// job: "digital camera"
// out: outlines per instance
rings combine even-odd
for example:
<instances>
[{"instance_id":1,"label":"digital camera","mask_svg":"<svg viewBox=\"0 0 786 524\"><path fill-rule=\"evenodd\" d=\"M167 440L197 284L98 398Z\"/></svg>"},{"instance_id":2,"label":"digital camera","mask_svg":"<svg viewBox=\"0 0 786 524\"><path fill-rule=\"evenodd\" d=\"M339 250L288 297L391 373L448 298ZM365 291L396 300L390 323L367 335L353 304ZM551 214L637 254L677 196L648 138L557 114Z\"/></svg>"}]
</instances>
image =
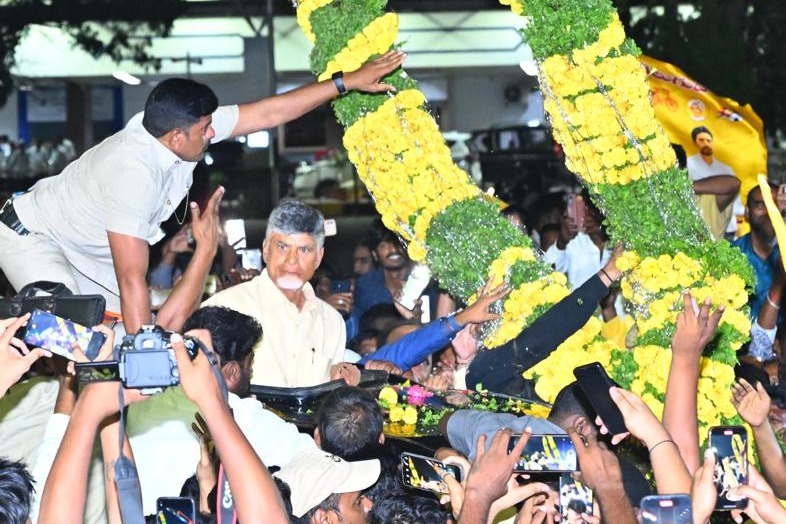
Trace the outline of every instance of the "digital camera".
<instances>
[{"instance_id":1,"label":"digital camera","mask_svg":"<svg viewBox=\"0 0 786 524\"><path fill-rule=\"evenodd\" d=\"M137 333L124 336L122 342L114 347L115 360L95 363L76 363L76 374L80 382L113 381L121 381L125 388L140 389L154 389L175 386L180 383L177 362L170 340L171 333L158 326L152 325L143 325ZM197 356L200 342L196 338L184 337L184 344L189 355L192 360Z\"/></svg>"}]
</instances>

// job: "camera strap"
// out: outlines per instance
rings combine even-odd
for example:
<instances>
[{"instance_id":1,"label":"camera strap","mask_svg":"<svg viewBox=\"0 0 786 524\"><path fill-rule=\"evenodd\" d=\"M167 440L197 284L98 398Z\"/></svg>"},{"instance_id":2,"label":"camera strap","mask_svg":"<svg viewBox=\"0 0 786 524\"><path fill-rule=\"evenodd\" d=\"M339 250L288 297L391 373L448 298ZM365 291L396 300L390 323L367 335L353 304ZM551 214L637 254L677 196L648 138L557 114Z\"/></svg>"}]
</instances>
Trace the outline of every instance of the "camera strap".
<instances>
[{"instance_id":1,"label":"camera strap","mask_svg":"<svg viewBox=\"0 0 786 524\"><path fill-rule=\"evenodd\" d=\"M114 467L114 474L119 507L123 524L145 524L142 502L141 488L136 467L130 459L124 455L125 421L123 386L118 384L118 398L120 410L119 429L118 435L119 441L119 454Z\"/></svg>"},{"instance_id":2,"label":"camera strap","mask_svg":"<svg viewBox=\"0 0 786 524\"><path fill-rule=\"evenodd\" d=\"M237 513L235 509L233 496L227 479L224 472L223 464L219 464L219 468L217 480L216 506L217 520L217 524L237 524Z\"/></svg>"}]
</instances>

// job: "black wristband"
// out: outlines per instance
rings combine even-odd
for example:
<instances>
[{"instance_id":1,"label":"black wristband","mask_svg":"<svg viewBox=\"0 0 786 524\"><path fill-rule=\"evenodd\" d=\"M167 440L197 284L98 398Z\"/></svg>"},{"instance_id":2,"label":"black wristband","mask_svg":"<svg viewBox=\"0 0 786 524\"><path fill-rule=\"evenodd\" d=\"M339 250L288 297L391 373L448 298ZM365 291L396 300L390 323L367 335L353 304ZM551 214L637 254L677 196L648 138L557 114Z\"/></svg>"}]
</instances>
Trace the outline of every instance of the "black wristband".
<instances>
[{"instance_id":1,"label":"black wristband","mask_svg":"<svg viewBox=\"0 0 786 524\"><path fill-rule=\"evenodd\" d=\"M343 72L339 71L332 74L332 79L335 85L340 96L342 96L348 92L344 84L343 79Z\"/></svg>"}]
</instances>

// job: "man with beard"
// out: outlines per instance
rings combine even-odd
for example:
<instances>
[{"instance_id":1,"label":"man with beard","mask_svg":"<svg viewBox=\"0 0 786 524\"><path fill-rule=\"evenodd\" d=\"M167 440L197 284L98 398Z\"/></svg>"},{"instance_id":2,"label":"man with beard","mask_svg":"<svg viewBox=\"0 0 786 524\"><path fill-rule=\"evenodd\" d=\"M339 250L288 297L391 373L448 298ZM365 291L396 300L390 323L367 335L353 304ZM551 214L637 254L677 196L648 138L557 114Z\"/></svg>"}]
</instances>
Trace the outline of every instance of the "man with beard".
<instances>
[{"instance_id":1,"label":"man with beard","mask_svg":"<svg viewBox=\"0 0 786 524\"><path fill-rule=\"evenodd\" d=\"M779 261L780 254L771 220L767 212L760 186L755 186L749 193L747 198L746 217L750 225L751 231L733 242L746 256L756 276L754 291L749 297L750 315L754 321L751 330L751 342L749 346L749 355L759 361L765 361L773 356L772 348L777 328L782 318L779 313L782 290L782 286L774 282L779 270ZM777 187L771 184L774 199L779 207L783 205L775 198ZM770 308L765 312L764 307Z\"/></svg>"},{"instance_id":2,"label":"man with beard","mask_svg":"<svg viewBox=\"0 0 786 524\"><path fill-rule=\"evenodd\" d=\"M184 331L203 329L209 332L213 351L218 356L221 373L229 391L229 403L235 420L255 451L266 466L284 466L305 450L317 448L312 438L298 430L296 425L285 422L250 395L250 379L254 356L253 348L264 335L261 326L251 317L223 307L205 307L196 311L186 320ZM200 442L192 428L197 408L185 395L180 387L167 389L144 402L132 404L128 409L128 433L139 475L145 514L155 513L157 497L177 495L187 478L191 476L200 458Z\"/></svg>"},{"instance_id":3,"label":"man with beard","mask_svg":"<svg viewBox=\"0 0 786 524\"><path fill-rule=\"evenodd\" d=\"M266 267L261 274L248 282L231 287L212 296L203 304L224 306L253 317L262 325L265 335L255 349L252 383L268 386L285 387L299 387L310 386L341 378L354 385L359 381L359 369L344 362L346 339L344 322L337 310L316 296L309 282L321 262L324 252L324 217L318 210L299 200L285 199L269 215L262 252Z\"/></svg>"},{"instance_id":4,"label":"man with beard","mask_svg":"<svg viewBox=\"0 0 786 524\"><path fill-rule=\"evenodd\" d=\"M151 91L143 112L132 117L125 128L84 153L58 175L40 180L31 190L7 202L0 210L0 266L15 290L38 280L62 282L74 293L96 293L105 296L108 311L122 312L125 331L132 334L152 320L146 275L149 261L149 247L163 238L159 225L170 217L183 199L187 200L194 169L211 143L284 124L349 90L379 92L394 89L379 80L402 63L404 53L390 52L341 77L307 85L282 94L239 105L219 106L215 93L207 86L189 79L166 79ZM216 190L205 213L209 220L200 220L199 208L193 201L190 207L197 247L186 274L157 315L157 324L172 329L178 328L199 301L206 276L216 252L216 219L223 188ZM176 219L181 225L189 211L188 206Z\"/></svg>"},{"instance_id":5,"label":"man with beard","mask_svg":"<svg viewBox=\"0 0 786 524\"><path fill-rule=\"evenodd\" d=\"M729 225L733 212L733 204L739 193L740 183L731 167L721 162L714 157L713 145L713 136L709 129L700 125L692 130L691 137L699 152L687 158L687 169L689 177L693 182L693 186L698 206L704 220L716 239L723 238Z\"/></svg>"}]
</instances>

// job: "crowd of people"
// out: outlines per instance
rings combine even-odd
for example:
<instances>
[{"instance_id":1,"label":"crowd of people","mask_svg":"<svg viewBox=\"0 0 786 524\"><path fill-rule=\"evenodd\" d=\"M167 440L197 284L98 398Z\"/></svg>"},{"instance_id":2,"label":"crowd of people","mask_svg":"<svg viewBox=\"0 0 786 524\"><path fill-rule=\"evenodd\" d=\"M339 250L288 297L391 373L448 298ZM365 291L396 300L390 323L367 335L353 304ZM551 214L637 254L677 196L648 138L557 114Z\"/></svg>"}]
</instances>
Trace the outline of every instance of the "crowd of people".
<instances>
[{"instance_id":1,"label":"crowd of people","mask_svg":"<svg viewBox=\"0 0 786 524\"><path fill-rule=\"evenodd\" d=\"M570 522L628 524L652 521L641 501L650 495L689 494L695 524L710 521L721 497L736 504L730 516L762 523L786 522L778 497L786 497L786 461L778 438L783 430L777 333L784 275L760 191L748 194L747 213L752 232L736 241L762 277L751 300L754 328L730 396L740 416L750 426L760 462L756 465L701 452L697 415L699 359L716 330L724 309L695 301L686 289L671 346L672 355L661 420L637 394L614 386L605 391L624 419L625 431L612 434L595 411L586 390L574 382L563 387L545 419L458 408L438 423L444 443L431 458L458 469L432 468L439 476L417 484L442 493L412 490L406 483L408 466L386 441L383 411L373 392L359 386L363 370L382 370L434 390L476 390L536 400L537 394L522 373L541 361L596 314L625 337L626 319L618 290L620 246L612 246L603 229L603 216L586 194L549 194L526 206L510 205L500 210L568 280L572 291L507 344L489 351L478 339L484 324L500 317L492 306L510 293L508 285L481 288L471 304L443 292L436 278L427 278L414 305L403 304L402 293L416 271L399 239L378 220L355 245L346 275L323 265L326 223L321 211L295 198L281 201L267 219L260 272L243 268L222 232L219 212L223 189L218 187L204 207L189 204L190 222L162 244L159 263L150 267L151 246L160 241L159 224L173 215L182 227L187 219L176 215L177 204L188 197L192 171L210 142L286 122L348 90L386 91L379 78L400 65L405 56L392 51L355 71L250 104L221 107L209 87L183 78L161 82L126 128L0 209L0 266L14 288L42 279L62 282L75 293L101 293L119 323L116 330L95 325L107 338L93 362L75 351L76 367L42 348L28 348L19 337L30 315L0 320L0 458L0 522L168 522L164 505L173 496L193 506L198 522L399 523ZM252 386L304 388L338 381L317 406L311 433L283 419L251 395ZM522 453L532 434L568 436L578 465L566 480L519 471ZM82 375L115 358L125 358L155 339L165 356L163 368L118 367L114 376ZM141 370L180 383L177 387L130 386ZM697 196L717 182L715 174L696 181ZM168 288L165 299L154 307L150 289ZM785 193L776 190L776 204L786 209ZM218 285L205 292L209 274Z\"/></svg>"}]
</instances>

